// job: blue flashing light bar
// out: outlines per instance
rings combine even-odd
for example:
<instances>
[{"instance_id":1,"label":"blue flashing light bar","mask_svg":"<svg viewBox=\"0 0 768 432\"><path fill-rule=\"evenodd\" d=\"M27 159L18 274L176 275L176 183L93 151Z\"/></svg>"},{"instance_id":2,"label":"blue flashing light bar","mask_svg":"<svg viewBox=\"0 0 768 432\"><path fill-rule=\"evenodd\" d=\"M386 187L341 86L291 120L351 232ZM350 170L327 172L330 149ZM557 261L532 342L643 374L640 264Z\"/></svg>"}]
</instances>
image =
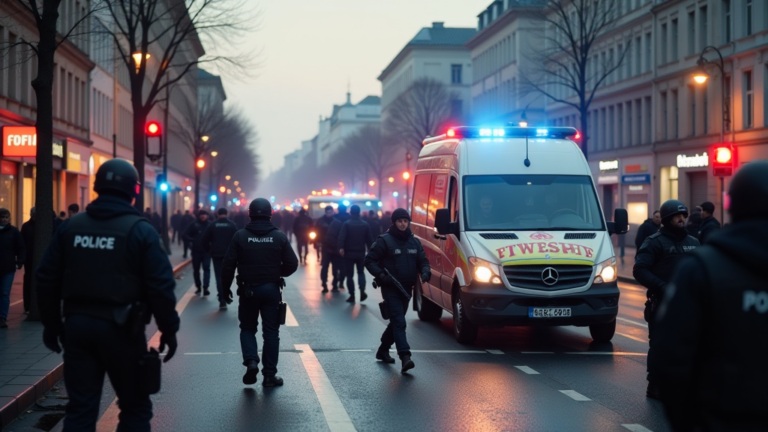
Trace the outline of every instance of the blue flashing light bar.
<instances>
[{"instance_id":1,"label":"blue flashing light bar","mask_svg":"<svg viewBox=\"0 0 768 432\"><path fill-rule=\"evenodd\" d=\"M526 137L541 138L564 139L571 139L578 140L580 137L578 131L572 127L549 127L545 128L529 127L504 127L498 128L461 126L452 128L442 135L423 140L424 145L448 139L475 138L521 138Z\"/></svg>"},{"instance_id":2,"label":"blue flashing light bar","mask_svg":"<svg viewBox=\"0 0 768 432\"><path fill-rule=\"evenodd\" d=\"M343 202L343 206L344 205L348 207L350 205L350 201L348 200L343 200L342 204Z\"/></svg>"}]
</instances>

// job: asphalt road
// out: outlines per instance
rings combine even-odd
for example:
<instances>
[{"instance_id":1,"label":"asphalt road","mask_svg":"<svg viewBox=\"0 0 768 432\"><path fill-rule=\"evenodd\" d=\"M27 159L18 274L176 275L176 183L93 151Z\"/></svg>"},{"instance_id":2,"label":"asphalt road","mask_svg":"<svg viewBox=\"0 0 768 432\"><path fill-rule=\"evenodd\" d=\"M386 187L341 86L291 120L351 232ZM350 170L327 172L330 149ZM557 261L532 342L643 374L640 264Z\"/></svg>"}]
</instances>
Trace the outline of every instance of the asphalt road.
<instances>
[{"instance_id":1,"label":"asphalt road","mask_svg":"<svg viewBox=\"0 0 768 432\"><path fill-rule=\"evenodd\" d=\"M463 430L569 431L669 431L660 403L645 398L645 376L647 332L642 316L645 291L635 285L620 283L622 294L617 333L611 344L593 344L586 328L567 327L545 328L513 328L482 330L475 346L464 346L453 340L451 316L445 312L440 323L422 323L411 309L407 314L408 336L416 366L409 375L401 375L399 359L394 366L375 361L374 355L385 323L379 315L377 304L381 299L378 290L368 289L369 297L363 304L346 304L347 292L321 294L319 280L319 264L313 259L288 280L283 296L290 307L289 325L281 327L281 350L277 373L285 379L284 387L265 389L261 385L243 386L236 299L227 312L220 312L215 297L195 297L189 268L182 273L177 288L182 320L177 356L163 367L163 391L154 397L154 431L336 430L381 431L409 430L430 431ZM107 383L98 431L113 431L118 416L113 394Z\"/></svg>"}]
</instances>

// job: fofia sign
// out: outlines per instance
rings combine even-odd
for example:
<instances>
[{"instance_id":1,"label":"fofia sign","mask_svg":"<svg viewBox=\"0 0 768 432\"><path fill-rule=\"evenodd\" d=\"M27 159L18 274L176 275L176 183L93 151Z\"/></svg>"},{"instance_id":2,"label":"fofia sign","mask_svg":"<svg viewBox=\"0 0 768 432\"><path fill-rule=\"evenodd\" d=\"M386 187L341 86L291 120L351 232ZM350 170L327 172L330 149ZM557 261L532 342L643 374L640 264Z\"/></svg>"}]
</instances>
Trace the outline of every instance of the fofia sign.
<instances>
[{"instance_id":1,"label":"fofia sign","mask_svg":"<svg viewBox=\"0 0 768 432\"><path fill-rule=\"evenodd\" d=\"M619 168L619 161L617 160L608 160L606 161L599 161L599 170L601 171L605 171L618 170Z\"/></svg>"},{"instance_id":2,"label":"fofia sign","mask_svg":"<svg viewBox=\"0 0 768 432\"><path fill-rule=\"evenodd\" d=\"M694 168L707 167L709 164L709 158L706 152L705 152L700 155L696 154L693 156L689 156L681 154L677 156L677 168Z\"/></svg>"},{"instance_id":3,"label":"fofia sign","mask_svg":"<svg viewBox=\"0 0 768 432\"><path fill-rule=\"evenodd\" d=\"M17 126L3 126L3 139L2 150L3 156L18 157L36 157L37 136L35 127Z\"/></svg>"}]
</instances>

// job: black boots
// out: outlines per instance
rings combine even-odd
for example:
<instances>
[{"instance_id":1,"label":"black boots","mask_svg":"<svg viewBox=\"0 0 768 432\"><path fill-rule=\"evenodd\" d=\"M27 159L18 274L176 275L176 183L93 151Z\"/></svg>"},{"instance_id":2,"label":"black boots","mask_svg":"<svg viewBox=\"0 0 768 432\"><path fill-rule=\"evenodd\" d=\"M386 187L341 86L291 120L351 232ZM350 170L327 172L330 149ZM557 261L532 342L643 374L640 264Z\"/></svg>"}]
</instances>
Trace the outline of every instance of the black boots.
<instances>
[{"instance_id":1,"label":"black boots","mask_svg":"<svg viewBox=\"0 0 768 432\"><path fill-rule=\"evenodd\" d=\"M247 363L247 370L245 374L242 379L243 383L247 385L251 385L257 383L257 375L259 371L258 367L258 363L254 360L249 360Z\"/></svg>"},{"instance_id":2,"label":"black boots","mask_svg":"<svg viewBox=\"0 0 768 432\"><path fill-rule=\"evenodd\" d=\"M646 393L646 397L654 399L659 400L661 399L660 395L660 391L658 386L655 381L649 381Z\"/></svg>"},{"instance_id":3,"label":"black boots","mask_svg":"<svg viewBox=\"0 0 768 432\"><path fill-rule=\"evenodd\" d=\"M270 375L272 376L265 376L264 379L263 384L262 382L263 387L273 387L282 386L284 382L282 378L275 375Z\"/></svg>"},{"instance_id":4,"label":"black boots","mask_svg":"<svg viewBox=\"0 0 768 432\"><path fill-rule=\"evenodd\" d=\"M361 302L367 299L368 296L367 295L365 292L366 291L361 290L360 293L360 300Z\"/></svg>"},{"instance_id":5,"label":"black boots","mask_svg":"<svg viewBox=\"0 0 768 432\"><path fill-rule=\"evenodd\" d=\"M353 293L346 301L347 302L351 303L355 303L355 297Z\"/></svg>"},{"instance_id":6,"label":"black boots","mask_svg":"<svg viewBox=\"0 0 768 432\"><path fill-rule=\"evenodd\" d=\"M203 289L203 295L206 296L210 295L209 287L208 286L204 286Z\"/></svg>"},{"instance_id":7,"label":"black boots","mask_svg":"<svg viewBox=\"0 0 768 432\"><path fill-rule=\"evenodd\" d=\"M381 361L385 363L393 364L395 363L395 359L391 357L388 351L390 350L386 349L382 346L380 346L377 351L376 354L376 359Z\"/></svg>"},{"instance_id":8,"label":"black boots","mask_svg":"<svg viewBox=\"0 0 768 432\"><path fill-rule=\"evenodd\" d=\"M328 293L329 291L326 284L323 284L322 287L322 293Z\"/></svg>"},{"instance_id":9,"label":"black boots","mask_svg":"<svg viewBox=\"0 0 768 432\"><path fill-rule=\"evenodd\" d=\"M414 362L411 360L411 356L410 354L406 354L402 356L401 357L402 366L401 373L405 373L409 370L414 368L415 366Z\"/></svg>"},{"instance_id":10,"label":"black boots","mask_svg":"<svg viewBox=\"0 0 768 432\"><path fill-rule=\"evenodd\" d=\"M201 292L201 287L200 285L196 285L196 289L195 294L200 294Z\"/></svg>"}]
</instances>

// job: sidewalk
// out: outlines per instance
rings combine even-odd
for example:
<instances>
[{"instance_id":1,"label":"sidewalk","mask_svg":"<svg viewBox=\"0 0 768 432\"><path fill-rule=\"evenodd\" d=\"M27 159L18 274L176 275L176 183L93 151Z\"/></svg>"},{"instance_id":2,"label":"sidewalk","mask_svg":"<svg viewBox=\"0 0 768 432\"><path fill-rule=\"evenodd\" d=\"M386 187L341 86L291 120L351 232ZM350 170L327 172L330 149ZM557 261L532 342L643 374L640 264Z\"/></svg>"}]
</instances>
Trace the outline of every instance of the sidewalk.
<instances>
[{"instance_id":1,"label":"sidewalk","mask_svg":"<svg viewBox=\"0 0 768 432\"><path fill-rule=\"evenodd\" d=\"M624 249L624 257L620 257L621 253L620 248L615 248L617 259L617 271L619 280L623 282L633 283L637 283L634 278L633 273L633 269L636 252L636 248L627 246Z\"/></svg>"},{"instance_id":2,"label":"sidewalk","mask_svg":"<svg viewBox=\"0 0 768 432\"><path fill-rule=\"evenodd\" d=\"M42 335L43 327L41 323L27 321L24 313L22 291L24 269L16 272L11 293L10 306L7 329L0 329L0 430L4 428L42 396L57 382L63 378L62 355L50 351L42 344ZM182 248L178 245L172 245L171 263L175 268L187 260L182 257Z\"/></svg>"}]
</instances>

